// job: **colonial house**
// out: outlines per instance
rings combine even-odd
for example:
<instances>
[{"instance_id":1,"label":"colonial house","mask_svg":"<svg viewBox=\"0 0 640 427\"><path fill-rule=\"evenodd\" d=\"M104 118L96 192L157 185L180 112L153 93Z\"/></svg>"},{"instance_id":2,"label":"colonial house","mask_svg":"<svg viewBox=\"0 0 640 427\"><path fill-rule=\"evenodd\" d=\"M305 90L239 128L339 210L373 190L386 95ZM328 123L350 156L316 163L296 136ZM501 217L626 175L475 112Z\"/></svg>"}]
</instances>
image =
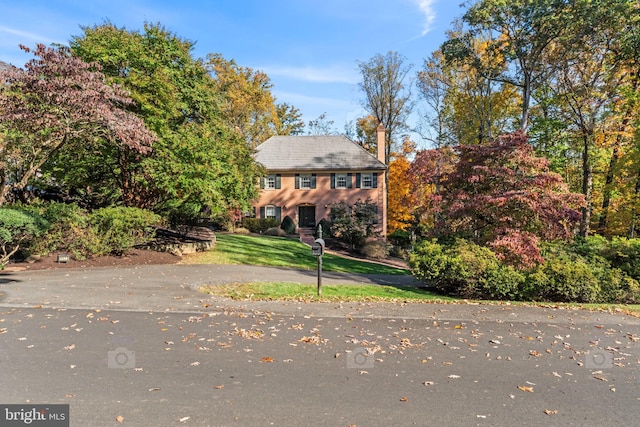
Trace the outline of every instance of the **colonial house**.
<instances>
[{"instance_id":1,"label":"colonial house","mask_svg":"<svg viewBox=\"0 0 640 427\"><path fill-rule=\"evenodd\" d=\"M260 196L254 206L255 213L258 218L274 218L281 220L286 216L291 217L299 228L315 227L322 218L329 219L331 203L343 201L351 206L358 200L364 201L369 200L376 204L380 234L386 237L387 225L387 200L384 128L381 124L377 129L378 151L377 157L369 153L360 146L344 136L339 135L321 136L274 136L258 146L255 159L265 167L267 175L262 178Z\"/></svg>"}]
</instances>

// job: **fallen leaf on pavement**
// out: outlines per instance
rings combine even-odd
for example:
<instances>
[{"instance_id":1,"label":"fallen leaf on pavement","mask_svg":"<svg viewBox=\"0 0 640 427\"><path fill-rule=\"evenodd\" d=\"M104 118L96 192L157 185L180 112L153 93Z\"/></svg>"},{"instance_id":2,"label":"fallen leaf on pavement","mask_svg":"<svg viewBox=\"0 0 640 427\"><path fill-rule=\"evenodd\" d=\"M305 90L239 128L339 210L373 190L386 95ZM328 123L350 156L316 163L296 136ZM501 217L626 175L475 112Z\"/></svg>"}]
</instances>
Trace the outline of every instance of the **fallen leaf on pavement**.
<instances>
[{"instance_id":1,"label":"fallen leaf on pavement","mask_svg":"<svg viewBox=\"0 0 640 427\"><path fill-rule=\"evenodd\" d=\"M274 362L274 359L270 357L263 357L261 360L261 362L268 363Z\"/></svg>"},{"instance_id":2,"label":"fallen leaf on pavement","mask_svg":"<svg viewBox=\"0 0 640 427\"><path fill-rule=\"evenodd\" d=\"M404 397L400 398L400 401L403 402L407 402L408 400L408 398L407 397Z\"/></svg>"},{"instance_id":3,"label":"fallen leaf on pavement","mask_svg":"<svg viewBox=\"0 0 640 427\"><path fill-rule=\"evenodd\" d=\"M523 391L527 392L532 393L534 392L533 387L523 386L518 386L517 388L522 391Z\"/></svg>"},{"instance_id":4,"label":"fallen leaf on pavement","mask_svg":"<svg viewBox=\"0 0 640 427\"><path fill-rule=\"evenodd\" d=\"M224 385L218 385L213 387L215 389L220 389L224 388Z\"/></svg>"},{"instance_id":5,"label":"fallen leaf on pavement","mask_svg":"<svg viewBox=\"0 0 640 427\"><path fill-rule=\"evenodd\" d=\"M124 419L124 417L120 415L118 416L116 416L116 421L119 423L123 423Z\"/></svg>"},{"instance_id":6,"label":"fallen leaf on pavement","mask_svg":"<svg viewBox=\"0 0 640 427\"><path fill-rule=\"evenodd\" d=\"M548 415L554 415L558 413L558 410L552 410L544 409L544 413Z\"/></svg>"}]
</instances>

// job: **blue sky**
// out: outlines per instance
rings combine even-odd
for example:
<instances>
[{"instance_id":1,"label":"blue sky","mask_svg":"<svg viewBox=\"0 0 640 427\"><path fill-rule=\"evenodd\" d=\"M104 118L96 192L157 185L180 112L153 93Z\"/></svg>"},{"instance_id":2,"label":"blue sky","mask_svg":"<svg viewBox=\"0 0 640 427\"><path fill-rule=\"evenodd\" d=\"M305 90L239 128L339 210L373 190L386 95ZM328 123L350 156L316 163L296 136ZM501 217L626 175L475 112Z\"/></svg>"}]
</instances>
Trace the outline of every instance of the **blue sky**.
<instances>
[{"instance_id":1,"label":"blue sky","mask_svg":"<svg viewBox=\"0 0 640 427\"><path fill-rule=\"evenodd\" d=\"M292 104L301 110L305 123L325 112L340 132L346 121L362 116L360 101L363 97L357 86L360 79L356 61L367 61L376 54L395 50L405 57L408 64L413 64L412 77L422 66L423 61L445 40L445 32L452 27L453 20L465 12L458 4L461 0L183 0L22 0L18 1L3 1L0 5L0 60L22 67L31 57L18 49L18 43L33 47L37 43L67 43L72 35L82 35L81 26L92 26L108 20L118 26L139 31L145 22L159 23L182 38L196 42L193 53L195 57L204 57L209 53L220 53L225 59L234 59L239 65L265 71L272 81L277 101Z\"/></svg>"}]
</instances>

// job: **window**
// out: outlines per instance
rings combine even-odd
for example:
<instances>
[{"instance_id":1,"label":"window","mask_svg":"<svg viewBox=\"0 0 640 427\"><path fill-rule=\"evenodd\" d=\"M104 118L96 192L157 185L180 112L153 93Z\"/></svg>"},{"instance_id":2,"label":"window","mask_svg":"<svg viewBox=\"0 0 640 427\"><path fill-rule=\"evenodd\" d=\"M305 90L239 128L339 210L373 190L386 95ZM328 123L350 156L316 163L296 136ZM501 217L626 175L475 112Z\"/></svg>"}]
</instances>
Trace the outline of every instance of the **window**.
<instances>
[{"instance_id":1,"label":"window","mask_svg":"<svg viewBox=\"0 0 640 427\"><path fill-rule=\"evenodd\" d=\"M281 188L281 175L279 174L272 174L267 176L263 179L261 188L270 190L279 189Z\"/></svg>"},{"instance_id":2,"label":"window","mask_svg":"<svg viewBox=\"0 0 640 427\"><path fill-rule=\"evenodd\" d=\"M266 206L265 213L265 217L268 218L275 219L276 217L276 207L274 206Z\"/></svg>"},{"instance_id":3,"label":"window","mask_svg":"<svg viewBox=\"0 0 640 427\"><path fill-rule=\"evenodd\" d=\"M274 189L276 188L275 185L276 184L275 177L274 175L269 175L266 179L265 185L265 189Z\"/></svg>"},{"instance_id":4,"label":"window","mask_svg":"<svg viewBox=\"0 0 640 427\"><path fill-rule=\"evenodd\" d=\"M295 189L316 189L316 174L306 174L302 175L297 173L295 176Z\"/></svg>"},{"instance_id":5,"label":"window","mask_svg":"<svg viewBox=\"0 0 640 427\"><path fill-rule=\"evenodd\" d=\"M362 176L362 188L373 188L373 175L369 173L363 173Z\"/></svg>"},{"instance_id":6,"label":"window","mask_svg":"<svg viewBox=\"0 0 640 427\"><path fill-rule=\"evenodd\" d=\"M356 173L356 188L362 188L366 189L377 188L378 184L377 182L378 178L377 174L373 173Z\"/></svg>"},{"instance_id":7,"label":"window","mask_svg":"<svg viewBox=\"0 0 640 427\"><path fill-rule=\"evenodd\" d=\"M331 173L331 189L343 189L352 188L352 173Z\"/></svg>"}]
</instances>

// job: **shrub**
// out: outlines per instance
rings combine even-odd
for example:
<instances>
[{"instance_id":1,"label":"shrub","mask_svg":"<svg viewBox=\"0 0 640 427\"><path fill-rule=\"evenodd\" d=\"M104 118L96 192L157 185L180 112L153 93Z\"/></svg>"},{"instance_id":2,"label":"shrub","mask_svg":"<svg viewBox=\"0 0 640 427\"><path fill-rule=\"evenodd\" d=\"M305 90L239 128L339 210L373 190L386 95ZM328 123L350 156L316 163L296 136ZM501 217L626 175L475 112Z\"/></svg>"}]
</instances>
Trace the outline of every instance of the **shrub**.
<instances>
[{"instance_id":1,"label":"shrub","mask_svg":"<svg viewBox=\"0 0 640 427\"><path fill-rule=\"evenodd\" d=\"M6 208L0 208L0 266L4 266L14 254L32 239L40 235L45 232L49 225L47 221L37 214Z\"/></svg>"},{"instance_id":2,"label":"shrub","mask_svg":"<svg viewBox=\"0 0 640 427\"><path fill-rule=\"evenodd\" d=\"M291 234L295 234L296 230L296 226L294 221L293 220L290 216L285 216L280 226L281 229L285 231L285 233L291 235Z\"/></svg>"},{"instance_id":3,"label":"shrub","mask_svg":"<svg viewBox=\"0 0 640 427\"><path fill-rule=\"evenodd\" d=\"M273 227L269 228L263 233L264 235L273 236L283 237L286 236L286 233L282 228L278 227Z\"/></svg>"},{"instance_id":4,"label":"shrub","mask_svg":"<svg viewBox=\"0 0 640 427\"><path fill-rule=\"evenodd\" d=\"M277 219L271 218L244 218L242 221L241 226L248 229L253 233L264 233L268 229L274 227L278 227L279 223Z\"/></svg>"},{"instance_id":5,"label":"shrub","mask_svg":"<svg viewBox=\"0 0 640 427\"><path fill-rule=\"evenodd\" d=\"M416 245L410 257L410 264L416 277L432 285L441 292L466 298L532 300L561 302L602 303L634 303L640 301L640 283L620 268L612 267L610 261L600 253L607 254L608 243L597 238L579 242L575 245L545 244L542 249L545 262L527 270L522 270L506 265L489 249L464 240L458 240L444 244L433 241L423 241Z\"/></svg>"},{"instance_id":6,"label":"shrub","mask_svg":"<svg viewBox=\"0 0 640 427\"><path fill-rule=\"evenodd\" d=\"M234 231L235 234L246 235L250 234L251 233L249 229L242 227L236 227Z\"/></svg>"},{"instance_id":7,"label":"shrub","mask_svg":"<svg viewBox=\"0 0 640 427\"><path fill-rule=\"evenodd\" d=\"M390 245L386 242L382 240L368 240L364 245L361 250L362 254L369 258L380 259L384 259L388 258L390 250Z\"/></svg>"},{"instance_id":8,"label":"shrub","mask_svg":"<svg viewBox=\"0 0 640 427\"><path fill-rule=\"evenodd\" d=\"M377 218L376 210L377 206L368 199L365 201L357 200L351 207L342 201L332 204L330 214L332 220L331 227L332 235L341 241L350 245L352 249L360 250L364 245L368 237L375 236L375 222Z\"/></svg>"},{"instance_id":9,"label":"shrub","mask_svg":"<svg viewBox=\"0 0 640 427\"><path fill-rule=\"evenodd\" d=\"M597 276L590 265L583 257L569 254L563 253L546 258L544 263L535 268L529 276L529 280L535 279L535 283L528 284L527 288L533 291L532 299L546 301L566 301L587 303L600 301L601 287Z\"/></svg>"},{"instance_id":10,"label":"shrub","mask_svg":"<svg viewBox=\"0 0 640 427\"><path fill-rule=\"evenodd\" d=\"M83 259L100 251L99 237L88 227L88 213L77 205L57 202L50 202L46 203L37 203L23 207L29 211L38 213L49 222L50 227L41 237L30 246L31 253L44 255L57 251L71 252L75 259Z\"/></svg>"},{"instance_id":11,"label":"shrub","mask_svg":"<svg viewBox=\"0 0 640 427\"><path fill-rule=\"evenodd\" d=\"M323 218L318 222L318 223L314 231L314 237L318 237L317 232L318 234L318 226L320 226L322 230L323 237L333 237L332 228L332 224L327 219Z\"/></svg>"},{"instance_id":12,"label":"shrub","mask_svg":"<svg viewBox=\"0 0 640 427\"><path fill-rule=\"evenodd\" d=\"M100 250L98 255L111 254L121 255L135 246L147 243L153 239L155 230L150 226L158 223L161 220L159 216L150 211L131 207L114 207L110 208L104 208L94 211L89 218L90 226L100 238Z\"/></svg>"}]
</instances>

